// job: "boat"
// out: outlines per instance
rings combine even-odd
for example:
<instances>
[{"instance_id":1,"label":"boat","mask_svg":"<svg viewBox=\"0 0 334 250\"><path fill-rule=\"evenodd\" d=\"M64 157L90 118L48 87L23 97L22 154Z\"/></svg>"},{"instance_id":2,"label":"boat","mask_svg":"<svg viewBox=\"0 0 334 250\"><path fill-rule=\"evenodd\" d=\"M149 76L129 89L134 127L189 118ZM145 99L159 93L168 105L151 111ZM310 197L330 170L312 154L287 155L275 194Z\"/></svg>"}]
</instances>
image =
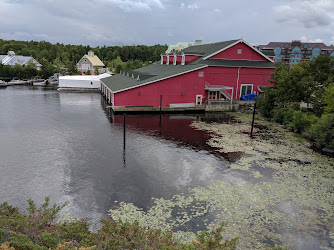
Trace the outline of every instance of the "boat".
<instances>
[{"instance_id":1,"label":"boat","mask_svg":"<svg viewBox=\"0 0 334 250\"><path fill-rule=\"evenodd\" d=\"M7 82L6 82L2 80L0 80L0 88L7 87Z\"/></svg>"},{"instance_id":2,"label":"boat","mask_svg":"<svg viewBox=\"0 0 334 250\"><path fill-rule=\"evenodd\" d=\"M50 78L49 76L48 82L49 84L54 86L59 84L59 78L55 76L51 76Z\"/></svg>"},{"instance_id":3,"label":"boat","mask_svg":"<svg viewBox=\"0 0 334 250\"><path fill-rule=\"evenodd\" d=\"M10 81L9 81L7 85L9 86L12 85L24 85L28 83L29 82L22 80L18 79L14 79Z\"/></svg>"},{"instance_id":4,"label":"boat","mask_svg":"<svg viewBox=\"0 0 334 250\"><path fill-rule=\"evenodd\" d=\"M47 85L47 81L43 79L36 79L38 80L33 80L32 83L33 86L46 86Z\"/></svg>"}]
</instances>

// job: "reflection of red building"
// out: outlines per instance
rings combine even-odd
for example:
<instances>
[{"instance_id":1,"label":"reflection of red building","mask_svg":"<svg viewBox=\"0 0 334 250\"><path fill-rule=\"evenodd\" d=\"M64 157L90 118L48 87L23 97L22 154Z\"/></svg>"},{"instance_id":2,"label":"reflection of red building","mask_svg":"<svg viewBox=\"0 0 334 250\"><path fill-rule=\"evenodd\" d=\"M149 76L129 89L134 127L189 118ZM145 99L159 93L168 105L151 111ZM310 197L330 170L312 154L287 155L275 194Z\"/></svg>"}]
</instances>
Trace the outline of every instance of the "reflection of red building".
<instances>
[{"instance_id":1,"label":"reflection of red building","mask_svg":"<svg viewBox=\"0 0 334 250\"><path fill-rule=\"evenodd\" d=\"M223 157L229 161L234 161L238 159L242 156L243 152L236 152L222 153L218 152L216 148L213 148L206 143L211 137L208 132L200 130L196 130L189 125L196 119L203 119L203 117L169 116L161 116L161 122L160 120L160 116L155 115L147 116L134 116L126 116L126 124L127 130L141 132L152 136L159 137L175 142L179 144L189 146L197 150L201 150L203 149L215 154ZM111 114L113 118L113 122L123 127L124 117L122 116L114 116ZM229 117L219 117L223 119L219 122L228 122L234 123L234 120L229 121L225 119Z\"/></svg>"},{"instance_id":2,"label":"reflection of red building","mask_svg":"<svg viewBox=\"0 0 334 250\"><path fill-rule=\"evenodd\" d=\"M205 131L195 130L189 125L194 121L195 117L175 116L161 116L161 123L160 120L160 116L153 115L151 116L126 116L126 123L127 129L139 131L150 135L157 136L191 146L198 148L202 148L206 146L206 142L210 137ZM117 124L123 125L123 116L113 116L113 122Z\"/></svg>"},{"instance_id":3,"label":"reflection of red building","mask_svg":"<svg viewBox=\"0 0 334 250\"><path fill-rule=\"evenodd\" d=\"M160 96L163 96L162 101L162 107L189 107L198 105L202 105L204 100L228 100L239 99L242 94L258 93L260 86L265 86L269 85L268 79L274 70L274 64L272 60L249 44L242 39L188 47L177 54L169 55L161 55L161 62L155 63L150 66L112 76L101 80L101 91L105 96L107 100L114 108L119 107L160 107Z\"/></svg>"}]
</instances>

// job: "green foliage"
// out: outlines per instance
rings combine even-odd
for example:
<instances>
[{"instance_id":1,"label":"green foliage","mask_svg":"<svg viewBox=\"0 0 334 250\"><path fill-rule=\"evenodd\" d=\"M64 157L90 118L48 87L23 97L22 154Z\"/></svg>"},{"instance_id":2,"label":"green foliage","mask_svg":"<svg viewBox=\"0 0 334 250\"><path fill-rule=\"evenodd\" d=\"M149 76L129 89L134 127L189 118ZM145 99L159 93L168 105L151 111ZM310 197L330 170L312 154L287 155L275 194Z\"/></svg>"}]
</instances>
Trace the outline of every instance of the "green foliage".
<instances>
[{"instance_id":1,"label":"green foliage","mask_svg":"<svg viewBox=\"0 0 334 250\"><path fill-rule=\"evenodd\" d=\"M294 114L294 110L290 108L277 108L279 109L274 109L273 114L274 112L273 119L274 121L281 124L286 125L290 124L293 120Z\"/></svg>"},{"instance_id":2,"label":"green foliage","mask_svg":"<svg viewBox=\"0 0 334 250\"><path fill-rule=\"evenodd\" d=\"M94 73L95 75L99 75L99 72L98 67L95 67L94 69Z\"/></svg>"},{"instance_id":3,"label":"green foliage","mask_svg":"<svg viewBox=\"0 0 334 250\"><path fill-rule=\"evenodd\" d=\"M273 110L275 107L276 98L277 94L276 95L277 90L273 88L269 87L265 89L265 93L264 94L260 96L260 98L256 100L258 109L262 115L268 118L272 117L273 113Z\"/></svg>"},{"instance_id":4,"label":"green foliage","mask_svg":"<svg viewBox=\"0 0 334 250\"><path fill-rule=\"evenodd\" d=\"M326 113L334 113L334 83L331 83L329 86L324 89L323 101L324 105L325 105L324 110Z\"/></svg>"},{"instance_id":5,"label":"green foliage","mask_svg":"<svg viewBox=\"0 0 334 250\"><path fill-rule=\"evenodd\" d=\"M6 249L13 247L17 249L79 249L112 249L213 249L235 249L239 239L237 238L227 240L223 238L222 233L226 224L222 223L217 229L210 232L202 232L198 235L197 240L189 244L182 244L175 241L173 236L173 232L146 228L142 226L136 221L132 223L119 221L115 222L105 219L101 220L102 224L101 228L96 232L89 231L89 225L86 219L68 221L60 222L56 222L57 215L66 204L49 206L49 199L47 196L44 203L38 208L32 199L28 199L28 215L20 214L17 209L5 203L0 204L0 245L5 242Z\"/></svg>"},{"instance_id":6,"label":"green foliage","mask_svg":"<svg viewBox=\"0 0 334 250\"><path fill-rule=\"evenodd\" d=\"M270 80L274 85L275 89L277 90L276 101L280 103L282 106L286 106L288 104L292 102L303 102L309 103L314 87L314 76L311 72L311 65L307 62L301 62L291 67L285 64L277 64L275 71L272 75L272 79Z\"/></svg>"},{"instance_id":7,"label":"green foliage","mask_svg":"<svg viewBox=\"0 0 334 250\"><path fill-rule=\"evenodd\" d=\"M327 147L333 150L334 150L334 113L329 113L327 114L323 114L316 124L313 125L311 131L315 139L316 144L320 147Z\"/></svg>"},{"instance_id":8,"label":"green foliage","mask_svg":"<svg viewBox=\"0 0 334 250\"><path fill-rule=\"evenodd\" d=\"M304 113L306 112L301 111L297 110L299 111L294 111L292 119L292 124L291 122L292 127L300 133L308 130L311 126L311 125L316 123L318 119L315 115Z\"/></svg>"},{"instance_id":9,"label":"green foliage","mask_svg":"<svg viewBox=\"0 0 334 250\"><path fill-rule=\"evenodd\" d=\"M222 222L219 227L215 230L213 230L210 232L204 231L200 232L198 236L197 237L197 242L192 243L197 247L195 248L208 249L236 249L239 239L239 237L234 238L230 240L224 239L222 235L222 234L225 230L224 227L228 224Z\"/></svg>"},{"instance_id":10,"label":"green foliage","mask_svg":"<svg viewBox=\"0 0 334 250\"><path fill-rule=\"evenodd\" d=\"M67 73L71 75L78 74L76 67L76 63L90 50L93 50L95 55L97 55L106 65L119 57L119 58L126 63L122 69L132 70L150 62L156 61L160 59L160 54L164 52L167 48L167 45L159 45L149 46L141 45L125 46L121 47L117 46L105 46L93 48L89 46L77 45L52 44L44 41L39 42L33 41L28 42L24 41L9 41L0 39L0 54L4 55L10 50L14 51L17 55L30 56L34 57L38 62L42 64L42 69L39 75L46 79L55 73ZM34 73L31 68L28 70L30 73L25 72L23 68L19 68L19 70L14 71L12 66L8 66L3 69L0 66L0 77L6 77L10 78L15 77L29 79L38 74L36 68ZM131 61L128 66L127 61ZM111 68L116 69L116 65Z\"/></svg>"}]
</instances>

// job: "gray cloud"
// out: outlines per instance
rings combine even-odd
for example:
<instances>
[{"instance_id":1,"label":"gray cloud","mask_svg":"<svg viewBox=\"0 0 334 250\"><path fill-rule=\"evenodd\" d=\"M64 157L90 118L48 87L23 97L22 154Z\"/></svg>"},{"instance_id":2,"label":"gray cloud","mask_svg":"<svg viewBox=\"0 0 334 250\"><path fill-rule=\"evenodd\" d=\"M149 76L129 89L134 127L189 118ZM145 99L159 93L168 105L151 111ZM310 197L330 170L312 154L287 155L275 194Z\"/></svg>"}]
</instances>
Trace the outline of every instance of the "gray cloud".
<instances>
[{"instance_id":1,"label":"gray cloud","mask_svg":"<svg viewBox=\"0 0 334 250\"><path fill-rule=\"evenodd\" d=\"M267 6L275 6L277 0L230 1L214 0L201 1L193 0L72 0L31 0L27 1L19 0L0 0L0 39L35 40L44 40L57 43L81 44L95 46L99 45L164 44L174 44L180 41L193 41L197 39L208 41L219 41L233 39L242 37L249 42L265 43L271 41L287 41L299 38L306 35L309 40L321 39L326 43L332 42L334 29L333 20L334 8L332 0L310 0L306 1L294 0L280 0L280 5L271 9Z\"/></svg>"},{"instance_id":2,"label":"gray cloud","mask_svg":"<svg viewBox=\"0 0 334 250\"><path fill-rule=\"evenodd\" d=\"M333 21L333 17L330 11L334 9L334 1L320 0L314 1L303 1L291 2L291 3L274 7L274 11L276 15L276 20L279 22L298 23L302 25L308 29L326 26L330 25Z\"/></svg>"}]
</instances>

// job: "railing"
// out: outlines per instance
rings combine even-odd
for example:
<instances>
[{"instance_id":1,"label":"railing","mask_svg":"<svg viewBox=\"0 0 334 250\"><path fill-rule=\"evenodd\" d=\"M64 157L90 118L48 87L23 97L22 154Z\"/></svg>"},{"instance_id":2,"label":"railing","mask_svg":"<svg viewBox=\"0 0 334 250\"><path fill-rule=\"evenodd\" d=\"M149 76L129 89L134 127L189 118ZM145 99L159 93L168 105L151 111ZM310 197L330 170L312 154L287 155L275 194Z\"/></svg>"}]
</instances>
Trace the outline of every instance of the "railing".
<instances>
[{"instance_id":1,"label":"railing","mask_svg":"<svg viewBox=\"0 0 334 250\"><path fill-rule=\"evenodd\" d=\"M229 93L224 89L222 89L221 91L220 89L220 94L224 95L228 100L231 100L231 94Z\"/></svg>"},{"instance_id":2,"label":"railing","mask_svg":"<svg viewBox=\"0 0 334 250\"><path fill-rule=\"evenodd\" d=\"M205 82L205 87L215 89L220 89L223 87L220 85L212 85L207 82Z\"/></svg>"}]
</instances>

